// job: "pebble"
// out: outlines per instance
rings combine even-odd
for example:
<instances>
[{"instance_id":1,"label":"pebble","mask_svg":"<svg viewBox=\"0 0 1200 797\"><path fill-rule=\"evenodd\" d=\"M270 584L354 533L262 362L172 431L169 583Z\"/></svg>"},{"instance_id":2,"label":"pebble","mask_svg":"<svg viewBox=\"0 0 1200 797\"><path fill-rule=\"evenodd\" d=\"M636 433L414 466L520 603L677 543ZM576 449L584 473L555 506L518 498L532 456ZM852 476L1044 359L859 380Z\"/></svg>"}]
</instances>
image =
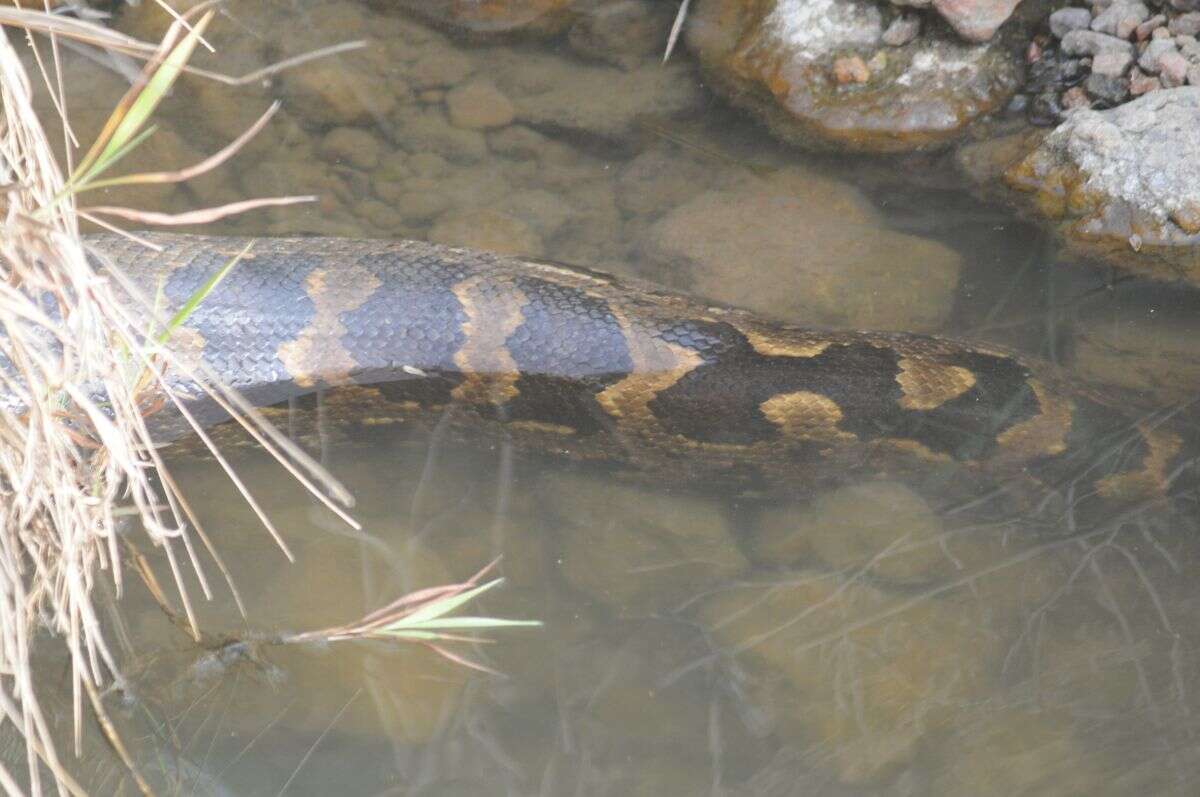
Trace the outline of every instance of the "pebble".
<instances>
[{"instance_id":1,"label":"pebble","mask_svg":"<svg viewBox=\"0 0 1200 797\"><path fill-rule=\"evenodd\" d=\"M1130 93L1134 96L1138 96L1163 88L1158 76L1148 75L1135 68L1131 74L1130 79Z\"/></svg>"},{"instance_id":2,"label":"pebble","mask_svg":"<svg viewBox=\"0 0 1200 797\"><path fill-rule=\"evenodd\" d=\"M919 35L921 27L920 17L914 14L902 14L894 19L882 35L881 39L884 44L894 47L900 47L910 42ZM1075 9L1081 11L1084 9Z\"/></svg>"},{"instance_id":3,"label":"pebble","mask_svg":"<svg viewBox=\"0 0 1200 797\"><path fill-rule=\"evenodd\" d=\"M1175 50L1166 53L1159 59L1160 79L1165 87L1170 88L1182 86L1186 83L1190 64L1185 57Z\"/></svg>"},{"instance_id":4,"label":"pebble","mask_svg":"<svg viewBox=\"0 0 1200 797\"><path fill-rule=\"evenodd\" d=\"M1115 105L1125 101L1129 98L1129 88L1128 81L1121 76L1109 76L1093 72L1085 81L1085 88L1091 96L1110 105Z\"/></svg>"},{"instance_id":5,"label":"pebble","mask_svg":"<svg viewBox=\"0 0 1200 797\"><path fill-rule=\"evenodd\" d=\"M429 49L413 64L409 68L407 77L415 89L443 88L461 83L472 73L474 66L469 58L457 50L448 48Z\"/></svg>"},{"instance_id":6,"label":"pebble","mask_svg":"<svg viewBox=\"0 0 1200 797\"><path fill-rule=\"evenodd\" d=\"M479 130L504 127L512 123L515 113L513 103L488 80L475 80L456 87L446 94L446 103L449 119L452 125L459 128Z\"/></svg>"},{"instance_id":7,"label":"pebble","mask_svg":"<svg viewBox=\"0 0 1200 797\"><path fill-rule=\"evenodd\" d=\"M1095 55L1101 52L1114 50L1133 54L1134 48L1130 42L1106 34L1088 30L1074 30L1067 33L1061 41L1062 51L1069 55Z\"/></svg>"},{"instance_id":8,"label":"pebble","mask_svg":"<svg viewBox=\"0 0 1200 797\"><path fill-rule=\"evenodd\" d=\"M1090 25L1092 20L1092 14L1087 8L1069 7L1060 9L1052 13L1049 18L1049 24L1051 32L1056 38L1061 39L1070 31L1087 29Z\"/></svg>"},{"instance_id":9,"label":"pebble","mask_svg":"<svg viewBox=\"0 0 1200 797\"><path fill-rule=\"evenodd\" d=\"M1138 65L1143 71L1157 75L1161 69L1162 58L1169 53L1179 54L1175 44L1171 39L1154 38L1138 58Z\"/></svg>"},{"instance_id":10,"label":"pebble","mask_svg":"<svg viewBox=\"0 0 1200 797\"><path fill-rule=\"evenodd\" d=\"M534 256L542 254L543 245L539 236L524 222L506 213L488 208L473 210L451 210L437 220L429 234L429 241L455 246L464 246L504 254Z\"/></svg>"},{"instance_id":11,"label":"pebble","mask_svg":"<svg viewBox=\"0 0 1200 797\"><path fill-rule=\"evenodd\" d=\"M833 71L835 79L839 85L845 85L851 83L866 83L870 78L871 74L869 69L861 57L854 56L835 59L833 66Z\"/></svg>"},{"instance_id":12,"label":"pebble","mask_svg":"<svg viewBox=\"0 0 1200 797\"><path fill-rule=\"evenodd\" d=\"M1062 103L1065 109L1071 110L1079 108L1083 108L1090 107L1091 102L1084 88L1080 86L1075 86L1065 92L1062 96Z\"/></svg>"},{"instance_id":13,"label":"pebble","mask_svg":"<svg viewBox=\"0 0 1200 797\"><path fill-rule=\"evenodd\" d=\"M1116 50L1109 50L1100 53L1093 57L1091 67L1092 74L1110 77L1120 77L1127 71L1133 61L1133 56L1131 52Z\"/></svg>"},{"instance_id":14,"label":"pebble","mask_svg":"<svg viewBox=\"0 0 1200 797\"><path fill-rule=\"evenodd\" d=\"M1190 12L1181 15L1170 21L1168 28L1171 34L1177 36L1182 35L1195 36L1200 33L1200 12Z\"/></svg>"},{"instance_id":15,"label":"pebble","mask_svg":"<svg viewBox=\"0 0 1200 797\"><path fill-rule=\"evenodd\" d=\"M347 127L337 127L326 134L321 142L319 152L324 159L334 164L345 163L359 169L372 169L378 164L382 148L380 142L370 133L363 129Z\"/></svg>"},{"instance_id":16,"label":"pebble","mask_svg":"<svg viewBox=\"0 0 1200 797\"><path fill-rule=\"evenodd\" d=\"M1150 10L1140 2L1119 2L1113 4L1103 11L1092 20L1090 26L1091 30L1117 36L1121 38L1127 38L1136 28L1139 24L1150 18Z\"/></svg>"},{"instance_id":17,"label":"pebble","mask_svg":"<svg viewBox=\"0 0 1200 797\"><path fill-rule=\"evenodd\" d=\"M1189 85L1196 86L1200 86L1200 65L1194 64L1188 68L1187 78Z\"/></svg>"},{"instance_id":18,"label":"pebble","mask_svg":"<svg viewBox=\"0 0 1200 797\"><path fill-rule=\"evenodd\" d=\"M1151 39L1166 39L1171 37L1170 29L1163 27L1165 28L1158 28L1153 31L1151 35Z\"/></svg>"},{"instance_id":19,"label":"pebble","mask_svg":"<svg viewBox=\"0 0 1200 797\"><path fill-rule=\"evenodd\" d=\"M1135 36L1138 41L1144 41L1150 38L1155 30L1163 26L1167 21L1166 17L1161 14L1157 14L1139 25L1135 30Z\"/></svg>"}]
</instances>

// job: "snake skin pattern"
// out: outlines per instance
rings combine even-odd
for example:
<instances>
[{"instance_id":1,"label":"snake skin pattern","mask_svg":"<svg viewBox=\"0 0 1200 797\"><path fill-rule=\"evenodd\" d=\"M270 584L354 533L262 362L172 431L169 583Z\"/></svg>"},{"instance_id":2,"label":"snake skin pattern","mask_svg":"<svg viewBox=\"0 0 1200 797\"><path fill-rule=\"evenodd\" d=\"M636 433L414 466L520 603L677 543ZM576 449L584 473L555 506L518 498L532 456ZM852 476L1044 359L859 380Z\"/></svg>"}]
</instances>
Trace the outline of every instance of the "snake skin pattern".
<instances>
[{"instance_id":1,"label":"snake skin pattern","mask_svg":"<svg viewBox=\"0 0 1200 797\"><path fill-rule=\"evenodd\" d=\"M860 477L948 465L991 478L1031 477L1048 486L1079 485L1104 498L1131 500L1160 494L1182 451L1178 434L1137 421L1059 378L1051 366L984 346L913 334L819 331L762 321L743 311L707 304L644 284L579 269L409 241L262 238L179 330L173 342L262 407L322 391L327 414L370 426L457 406L479 421L499 426L522 444L583 457L614 458L652 472L747 479L798 493ZM109 235L88 238L100 262L115 264L149 296L160 295L177 308L248 242L237 238L150 235L161 253Z\"/></svg>"}]
</instances>

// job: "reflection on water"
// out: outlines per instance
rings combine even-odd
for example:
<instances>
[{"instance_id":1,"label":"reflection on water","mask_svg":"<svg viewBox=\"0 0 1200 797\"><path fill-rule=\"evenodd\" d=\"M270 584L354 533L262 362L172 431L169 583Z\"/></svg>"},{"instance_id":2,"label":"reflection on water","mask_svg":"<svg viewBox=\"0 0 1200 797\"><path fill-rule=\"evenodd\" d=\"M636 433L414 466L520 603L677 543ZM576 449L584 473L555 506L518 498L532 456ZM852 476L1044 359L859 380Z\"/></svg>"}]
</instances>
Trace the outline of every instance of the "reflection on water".
<instances>
[{"instance_id":1,"label":"reflection on water","mask_svg":"<svg viewBox=\"0 0 1200 797\"><path fill-rule=\"evenodd\" d=\"M544 630L501 633L498 643L472 652L506 676L470 674L422 648L348 643L324 649L264 649L260 659L210 662L133 587L123 602L130 702L114 709L146 770L178 793L487 795L496 794L964 795L1193 793L1199 776L1196 622L1200 549L1193 497L1082 529L951 503L943 496L889 481L847 486L803 503L755 500L710 487L670 491L591 468L514 454L500 439L464 444L404 430L369 447L314 449L357 495L364 534L351 535L264 461L244 456L240 469L298 554L289 566L212 466L181 462L177 472L217 540L249 610L244 622L225 591L198 610L211 631L306 630L349 621L409 590L466 577L499 553L507 585L483 601L487 614L543 619ZM235 169L141 197L169 210L269 193L321 193L319 209L279 209L233 222L232 232L407 236L535 255L648 277L801 322L962 333L1050 357L1105 390L1157 408L1195 396L1197 297L1054 262L1054 253L1031 228L968 197L939 158L820 160L783 147L707 95L684 53L664 72L638 36L623 53L578 34L563 45L463 45L413 21L348 2L238 5L224 20L224 71L245 72L304 47L364 36L372 48L239 93L205 84L180 87L144 167L177 167L233 136L278 94L285 110ZM78 77L101 84L77 106L77 127L94 130L121 81L82 65ZM119 22L133 33L152 32L154 3L142 3ZM120 769L101 755L89 765L99 792L120 781ZM655 31L672 4L633 3Z\"/></svg>"}]
</instances>

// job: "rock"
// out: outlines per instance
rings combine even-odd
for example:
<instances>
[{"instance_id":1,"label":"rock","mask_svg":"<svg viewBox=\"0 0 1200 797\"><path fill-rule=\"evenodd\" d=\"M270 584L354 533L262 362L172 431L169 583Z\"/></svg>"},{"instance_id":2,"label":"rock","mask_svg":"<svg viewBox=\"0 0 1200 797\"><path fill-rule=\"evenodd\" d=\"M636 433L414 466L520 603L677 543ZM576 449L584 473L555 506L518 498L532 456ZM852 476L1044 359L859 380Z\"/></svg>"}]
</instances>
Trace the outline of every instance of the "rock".
<instances>
[{"instance_id":1,"label":"rock","mask_svg":"<svg viewBox=\"0 0 1200 797\"><path fill-rule=\"evenodd\" d=\"M1096 299L1080 308L1074 328L1073 369L1084 380L1091 383L1117 386L1146 396L1156 407L1191 400L1200 390L1200 356L1195 347L1198 313L1194 302L1181 303L1177 293L1167 295L1163 289L1149 286L1133 291L1124 291L1119 294L1120 301Z\"/></svg>"},{"instance_id":2,"label":"rock","mask_svg":"<svg viewBox=\"0 0 1200 797\"><path fill-rule=\"evenodd\" d=\"M1134 96L1139 96L1159 90L1163 87L1159 78L1155 76L1146 74L1135 68L1131 74L1129 82L1130 93Z\"/></svg>"},{"instance_id":3,"label":"rock","mask_svg":"<svg viewBox=\"0 0 1200 797\"><path fill-rule=\"evenodd\" d=\"M912 41L919 35L921 28L921 18L915 14L903 14L896 17L880 37L883 43L893 47L900 47Z\"/></svg>"},{"instance_id":4,"label":"rock","mask_svg":"<svg viewBox=\"0 0 1200 797\"><path fill-rule=\"evenodd\" d=\"M1092 20L1092 14L1087 8L1069 7L1057 10L1049 16L1048 21L1051 32L1056 38L1061 39L1070 31L1087 29L1090 25Z\"/></svg>"},{"instance_id":5,"label":"rock","mask_svg":"<svg viewBox=\"0 0 1200 797\"><path fill-rule=\"evenodd\" d=\"M357 128L339 127L333 129L322 138L320 145L320 154L328 161L335 164L345 163L362 170L374 168L379 163L382 145L375 136L365 130Z\"/></svg>"},{"instance_id":6,"label":"rock","mask_svg":"<svg viewBox=\"0 0 1200 797\"><path fill-rule=\"evenodd\" d=\"M386 118L396 106L403 84L400 80L388 79L388 91L379 91L377 79L356 61L326 58L317 60L283 72L280 78L287 107L295 113L318 125L353 125L380 121Z\"/></svg>"},{"instance_id":7,"label":"rock","mask_svg":"<svg viewBox=\"0 0 1200 797\"><path fill-rule=\"evenodd\" d=\"M629 70L604 65L579 63L544 52L495 50L490 61L490 76L515 106L517 120L523 124L543 129L574 131L610 139L627 139L641 118L662 118L700 109L708 100L694 76L694 70L681 59L674 59L666 65L651 61Z\"/></svg>"},{"instance_id":8,"label":"rock","mask_svg":"<svg viewBox=\"0 0 1200 797\"><path fill-rule=\"evenodd\" d=\"M939 15L964 39L974 42L985 42L992 38L1001 25L1010 17L1021 0L933 0L932 5Z\"/></svg>"},{"instance_id":9,"label":"rock","mask_svg":"<svg viewBox=\"0 0 1200 797\"><path fill-rule=\"evenodd\" d=\"M1163 14L1158 14L1138 25L1135 31L1135 37L1139 42L1147 40L1152 36L1153 32L1163 26L1167 23L1167 19Z\"/></svg>"},{"instance_id":10,"label":"rock","mask_svg":"<svg viewBox=\"0 0 1200 797\"><path fill-rule=\"evenodd\" d=\"M1061 42L1062 51L1070 55L1096 55L1105 51L1127 52L1132 57L1135 53L1135 49L1130 42L1105 34L1088 30L1072 30L1065 35Z\"/></svg>"},{"instance_id":11,"label":"rock","mask_svg":"<svg viewBox=\"0 0 1200 797\"><path fill-rule=\"evenodd\" d=\"M960 257L944 245L887 229L872 205L854 188L811 172L794 168L783 170L766 179L747 179L732 188L706 191L670 212L648 230L644 253L677 272L679 262L688 265L692 277L691 288L703 295L798 323L855 327L924 330L936 329L948 315L958 279Z\"/></svg>"},{"instance_id":12,"label":"rock","mask_svg":"<svg viewBox=\"0 0 1200 797\"><path fill-rule=\"evenodd\" d=\"M754 561L766 566L797 565L814 556L833 569L857 570L871 563L867 573L890 583L908 585L923 583L953 571L955 565L938 544L943 531L941 521L923 499L904 485L892 482L870 482L843 488L817 496L809 507L801 511L791 505L769 510L759 520L752 544Z\"/></svg>"},{"instance_id":13,"label":"rock","mask_svg":"<svg viewBox=\"0 0 1200 797\"><path fill-rule=\"evenodd\" d=\"M449 46L432 47L427 46L421 49L422 55L406 70L406 76L412 86L418 90L441 89L461 83L474 71L474 65L471 59L459 50Z\"/></svg>"},{"instance_id":14,"label":"rock","mask_svg":"<svg viewBox=\"0 0 1200 797\"><path fill-rule=\"evenodd\" d=\"M702 597L694 609L697 623L737 657L763 687L749 698L783 734L807 740L837 771L843 782L859 784L885 779L915 756L922 738L937 714L965 707L985 695L996 646L971 609L955 601L922 600L904 609L909 594L893 595L861 581L813 571L793 571L732 585Z\"/></svg>"},{"instance_id":15,"label":"rock","mask_svg":"<svg viewBox=\"0 0 1200 797\"><path fill-rule=\"evenodd\" d=\"M1110 106L1120 104L1130 97L1128 80L1123 77L1113 77L1093 72L1087 79L1085 83L1085 88L1090 95Z\"/></svg>"},{"instance_id":16,"label":"rock","mask_svg":"<svg viewBox=\"0 0 1200 797\"><path fill-rule=\"evenodd\" d=\"M1106 772L1107 762L1100 753L1091 751L1075 733L1076 721L1068 710L1051 711L1013 707L986 712L976 722L962 722L950 740L943 759L944 765L936 769L930 793L998 797L1019 794L1097 794L1106 792L1112 774Z\"/></svg>"},{"instance_id":17,"label":"rock","mask_svg":"<svg viewBox=\"0 0 1200 797\"><path fill-rule=\"evenodd\" d=\"M1190 65L1183 55L1176 51L1172 51L1163 54L1159 59L1160 80L1167 89L1184 85L1187 81L1188 72Z\"/></svg>"},{"instance_id":18,"label":"rock","mask_svg":"<svg viewBox=\"0 0 1200 797\"><path fill-rule=\"evenodd\" d=\"M742 574L749 565L734 541L729 524L715 501L700 497L651 494L609 481L569 474L547 475L542 486L547 511L562 522L561 571L572 587L627 616L645 616L673 607L705 590Z\"/></svg>"},{"instance_id":19,"label":"rock","mask_svg":"<svg viewBox=\"0 0 1200 797\"><path fill-rule=\"evenodd\" d=\"M1168 28L1163 27L1161 28L1157 28L1152 31L1152 39L1168 39L1172 37Z\"/></svg>"},{"instance_id":20,"label":"rock","mask_svg":"<svg viewBox=\"0 0 1200 797\"><path fill-rule=\"evenodd\" d=\"M1200 159L1193 155L1200 151L1200 87L1183 87L1156 91L1108 111L1078 111L1042 141L1041 145L1006 174L1006 182L1026 196L1037 211L1051 222L1072 254L1095 258L1159 279L1200 281ZM1131 237L1141 245L1131 246Z\"/></svg>"},{"instance_id":21,"label":"rock","mask_svg":"<svg viewBox=\"0 0 1200 797\"><path fill-rule=\"evenodd\" d=\"M1124 39L1128 37L1136 28L1140 24L1150 17L1150 11L1144 3L1134 1L1120 0L1102 11L1092 20L1090 26L1091 30L1117 36ZM1123 34L1117 31L1119 26L1124 26Z\"/></svg>"},{"instance_id":22,"label":"rock","mask_svg":"<svg viewBox=\"0 0 1200 797\"><path fill-rule=\"evenodd\" d=\"M395 145L413 154L428 153L437 154L449 161L465 164L477 163L487 155L487 143L481 131L453 127L444 111L438 108L419 110L409 108L403 113L395 115L393 128L389 132Z\"/></svg>"},{"instance_id":23,"label":"rock","mask_svg":"<svg viewBox=\"0 0 1200 797\"><path fill-rule=\"evenodd\" d=\"M1171 53L1178 55L1178 49L1172 40L1165 38L1152 39L1138 59L1138 66L1147 73L1158 74L1162 67L1162 58Z\"/></svg>"},{"instance_id":24,"label":"rock","mask_svg":"<svg viewBox=\"0 0 1200 797\"><path fill-rule=\"evenodd\" d=\"M547 138L533 129L519 125L511 125L500 130L492 131L488 133L487 141L491 151L496 154L520 161L534 160L549 147Z\"/></svg>"},{"instance_id":25,"label":"rock","mask_svg":"<svg viewBox=\"0 0 1200 797\"><path fill-rule=\"evenodd\" d=\"M1187 74L1187 81L1190 86L1200 86L1200 65L1194 64L1189 66Z\"/></svg>"},{"instance_id":26,"label":"rock","mask_svg":"<svg viewBox=\"0 0 1200 797\"><path fill-rule=\"evenodd\" d=\"M1171 20L1168 26L1170 33L1174 36L1186 35L1191 36L1197 36L1200 32L1200 12L1191 12L1180 15Z\"/></svg>"},{"instance_id":27,"label":"rock","mask_svg":"<svg viewBox=\"0 0 1200 797\"><path fill-rule=\"evenodd\" d=\"M572 7L574 0L473 0L467 3L456 0L399 0L397 5L439 25L473 38L483 38L516 34L540 37L556 35L566 29L573 19Z\"/></svg>"},{"instance_id":28,"label":"rock","mask_svg":"<svg viewBox=\"0 0 1200 797\"><path fill-rule=\"evenodd\" d=\"M686 38L713 86L735 103L749 108L785 139L810 148L884 152L906 151L939 145L962 133L973 120L1005 105L1017 85L1019 66L1015 54L1002 44L967 45L944 35L920 37L903 46L888 49L886 68L872 74L866 84L839 85L828 67L835 58L859 57L868 62L883 44L883 18L876 4L867 0L701 0L692 7Z\"/></svg>"},{"instance_id":29,"label":"rock","mask_svg":"<svg viewBox=\"0 0 1200 797\"><path fill-rule=\"evenodd\" d=\"M851 83L865 83L871 78L871 73L863 59L857 56L835 59L833 66L834 78L839 85L845 85Z\"/></svg>"},{"instance_id":30,"label":"rock","mask_svg":"<svg viewBox=\"0 0 1200 797\"><path fill-rule=\"evenodd\" d=\"M1091 101L1087 93L1083 87L1079 86L1074 86L1062 94L1062 101L1063 107L1067 110L1073 110L1090 107Z\"/></svg>"},{"instance_id":31,"label":"rock","mask_svg":"<svg viewBox=\"0 0 1200 797\"><path fill-rule=\"evenodd\" d=\"M643 0L590 0L590 2L576 2L574 8L579 17L571 27L568 38L571 48L581 55L626 69L632 69L646 59L660 54L665 47L674 13L662 5Z\"/></svg>"},{"instance_id":32,"label":"rock","mask_svg":"<svg viewBox=\"0 0 1200 797\"><path fill-rule=\"evenodd\" d=\"M470 129L483 129L504 127L512 122L515 114L512 102L489 81L483 80L475 80L450 90L445 97L450 122L456 127Z\"/></svg>"},{"instance_id":33,"label":"rock","mask_svg":"<svg viewBox=\"0 0 1200 797\"><path fill-rule=\"evenodd\" d=\"M452 210L439 218L429 233L429 240L436 243L473 248L503 254L538 256L543 252L543 246L540 237L525 223L504 212L485 208L473 210Z\"/></svg>"},{"instance_id":34,"label":"rock","mask_svg":"<svg viewBox=\"0 0 1200 797\"><path fill-rule=\"evenodd\" d=\"M634 217L655 217L683 204L710 186L714 176L712 165L682 153L672 145L659 145L647 149L631 161L621 170L616 183L616 201L621 210Z\"/></svg>"},{"instance_id":35,"label":"rock","mask_svg":"<svg viewBox=\"0 0 1200 797\"><path fill-rule=\"evenodd\" d=\"M1129 52L1114 49L1102 51L1093 57L1091 69L1091 74L1109 77L1118 77L1123 75L1133 62L1133 55Z\"/></svg>"},{"instance_id":36,"label":"rock","mask_svg":"<svg viewBox=\"0 0 1200 797\"><path fill-rule=\"evenodd\" d=\"M565 197L539 189L528 189L513 193L507 199L506 210L514 216L528 223L538 235L544 239L553 236L572 215L572 209Z\"/></svg>"}]
</instances>

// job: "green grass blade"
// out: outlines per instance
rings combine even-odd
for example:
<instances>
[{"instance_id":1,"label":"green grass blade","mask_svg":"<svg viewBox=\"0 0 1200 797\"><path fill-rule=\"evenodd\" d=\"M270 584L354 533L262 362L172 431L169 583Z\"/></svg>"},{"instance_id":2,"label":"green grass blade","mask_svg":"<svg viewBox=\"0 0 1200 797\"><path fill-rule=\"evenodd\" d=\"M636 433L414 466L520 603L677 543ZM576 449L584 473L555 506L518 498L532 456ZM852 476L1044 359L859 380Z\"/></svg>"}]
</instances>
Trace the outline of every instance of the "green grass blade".
<instances>
[{"instance_id":1,"label":"green grass blade","mask_svg":"<svg viewBox=\"0 0 1200 797\"><path fill-rule=\"evenodd\" d=\"M104 187L118 183L121 178L98 182L94 179L113 166L147 139L158 129L157 125L151 125L134 136L123 146L105 158L98 159L88 170L86 174L82 174L72 178L66 187L64 191L75 192Z\"/></svg>"},{"instance_id":2,"label":"green grass blade","mask_svg":"<svg viewBox=\"0 0 1200 797\"><path fill-rule=\"evenodd\" d=\"M195 310L211 293L231 270L239 262L248 254L254 243L253 239L235 256L210 277L198 290L194 292L180 309L169 321L165 330L158 336L157 341L161 344L165 343L177 328L184 323Z\"/></svg>"},{"instance_id":3,"label":"green grass blade","mask_svg":"<svg viewBox=\"0 0 1200 797\"><path fill-rule=\"evenodd\" d=\"M498 578L469 590L434 601L408 615L393 625L398 626L405 626L441 617L451 612L482 594L505 582L503 578Z\"/></svg>"},{"instance_id":4,"label":"green grass blade","mask_svg":"<svg viewBox=\"0 0 1200 797\"><path fill-rule=\"evenodd\" d=\"M204 15L167 55L133 102L96 160L97 164L110 160L116 152L122 150L129 141L134 138L168 92L186 64L213 15L211 11Z\"/></svg>"},{"instance_id":5,"label":"green grass blade","mask_svg":"<svg viewBox=\"0 0 1200 797\"><path fill-rule=\"evenodd\" d=\"M495 618L463 616L465 617L444 617L411 623L406 619L386 627L382 630L400 629L404 631L415 630L450 629L487 629L509 627L542 627L542 622L531 620L514 620Z\"/></svg>"}]
</instances>

